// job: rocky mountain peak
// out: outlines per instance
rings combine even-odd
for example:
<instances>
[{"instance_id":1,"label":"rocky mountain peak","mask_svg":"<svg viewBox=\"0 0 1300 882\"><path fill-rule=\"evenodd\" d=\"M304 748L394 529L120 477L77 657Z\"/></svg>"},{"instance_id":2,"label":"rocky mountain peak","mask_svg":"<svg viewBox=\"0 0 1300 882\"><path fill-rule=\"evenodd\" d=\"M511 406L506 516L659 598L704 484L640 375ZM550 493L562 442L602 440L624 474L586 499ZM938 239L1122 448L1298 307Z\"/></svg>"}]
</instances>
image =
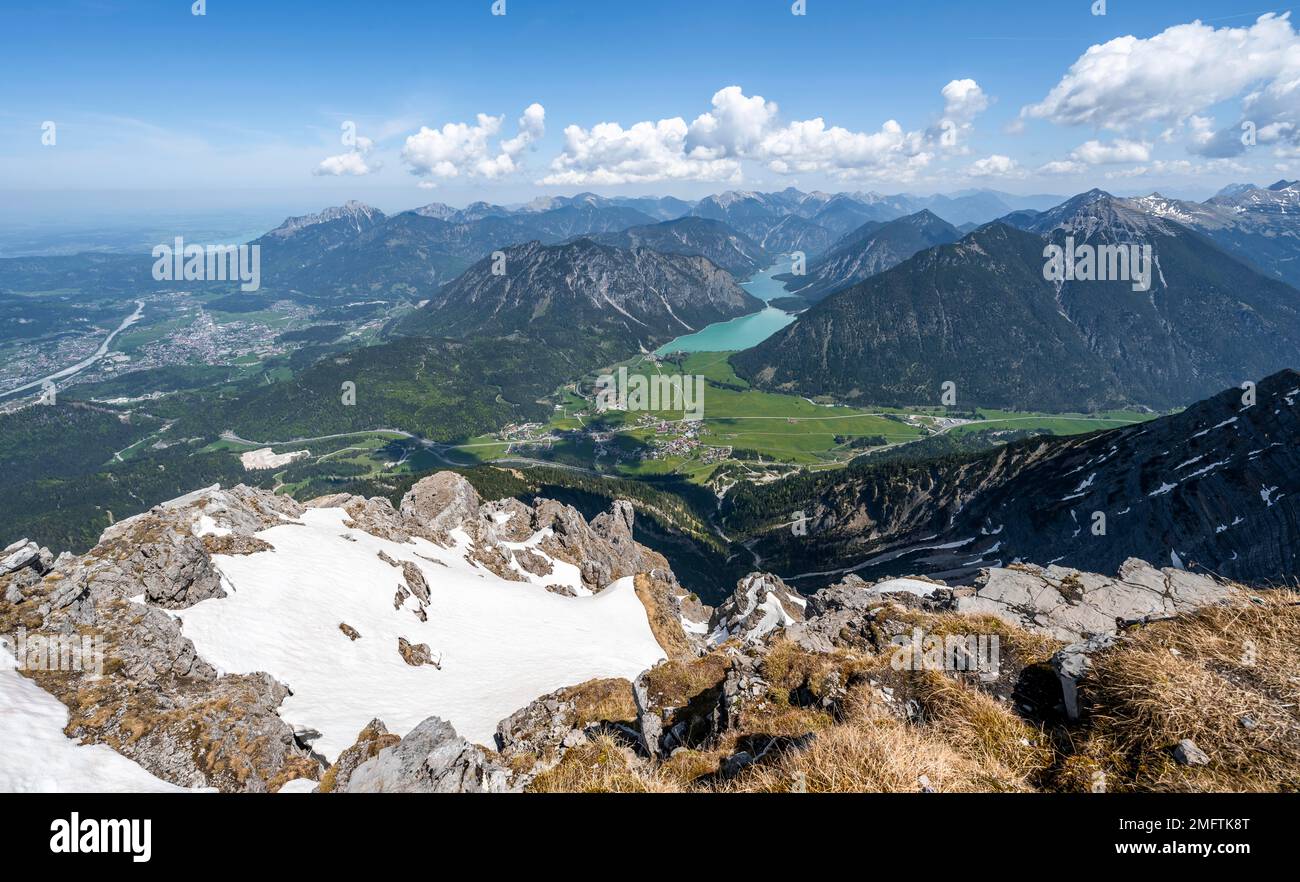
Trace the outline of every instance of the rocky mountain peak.
<instances>
[{"instance_id":1,"label":"rocky mountain peak","mask_svg":"<svg viewBox=\"0 0 1300 882\"><path fill-rule=\"evenodd\" d=\"M1154 235L1175 235L1178 229L1170 225L1169 201L1157 195L1143 199L1121 199L1099 189L1093 189L1039 215L1029 224L1029 228L1042 234L1050 234L1060 232L1088 239L1098 236L1108 242L1130 242Z\"/></svg>"},{"instance_id":2,"label":"rocky mountain peak","mask_svg":"<svg viewBox=\"0 0 1300 882\"><path fill-rule=\"evenodd\" d=\"M271 231L266 235L280 238L288 238L308 228L325 224L341 223L359 232L385 219L384 213L357 200L350 200L339 206L334 206L312 214L287 218L280 226Z\"/></svg>"},{"instance_id":3,"label":"rocky mountain peak","mask_svg":"<svg viewBox=\"0 0 1300 882\"><path fill-rule=\"evenodd\" d=\"M420 207L413 210L415 214L425 217L429 217L441 220L450 220L457 215L458 210L447 204L438 202L434 202Z\"/></svg>"},{"instance_id":4,"label":"rocky mountain peak","mask_svg":"<svg viewBox=\"0 0 1300 882\"><path fill-rule=\"evenodd\" d=\"M752 642L761 640L771 632L803 620L807 601L777 576L767 573L756 572L741 578L731 596L715 610L708 639L709 645L719 645L729 640Z\"/></svg>"}]
</instances>

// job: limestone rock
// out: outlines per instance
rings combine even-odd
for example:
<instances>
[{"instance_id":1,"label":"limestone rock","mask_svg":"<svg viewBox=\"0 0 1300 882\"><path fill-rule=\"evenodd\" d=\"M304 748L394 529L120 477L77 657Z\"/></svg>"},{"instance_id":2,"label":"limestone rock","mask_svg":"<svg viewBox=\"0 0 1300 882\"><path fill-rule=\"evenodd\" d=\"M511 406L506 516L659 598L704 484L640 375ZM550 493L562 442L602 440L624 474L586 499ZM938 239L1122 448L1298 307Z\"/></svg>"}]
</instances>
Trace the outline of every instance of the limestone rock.
<instances>
[{"instance_id":1,"label":"limestone rock","mask_svg":"<svg viewBox=\"0 0 1300 882\"><path fill-rule=\"evenodd\" d=\"M268 542L253 536L232 533L227 535L205 534L201 540L204 550L210 555L216 554L233 555L248 555L273 550L273 546Z\"/></svg>"},{"instance_id":2,"label":"limestone rock","mask_svg":"<svg viewBox=\"0 0 1300 882\"><path fill-rule=\"evenodd\" d=\"M380 497L366 498L355 496L340 507L347 513L351 526L378 537L401 543L409 541L412 535L417 532L386 498Z\"/></svg>"},{"instance_id":3,"label":"limestone rock","mask_svg":"<svg viewBox=\"0 0 1300 882\"><path fill-rule=\"evenodd\" d=\"M321 777L316 793L346 792L353 773L363 764L378 755L381 750L399 743L400 737L389 732L381 720L373 719L359 734L354 744L343 751L333 765L329 767Z\"/></svg>"},{"instance_id":4,"label":"limestone rock","mask_svg":"<svg viewBox=\"0 0 1300 882\"><path fill-rule=\"evenodd\" d=\"M632 538L634 510L630 503L624 500L615 501L610 511L594 517L590 525L575 508L550 500L539 500L533 512L532 526L535 531L549 530L539 547L552 557L573 564L579 568L584 585L594 592L600 591L615 580L655 569L669 571L666 559L641 545Z\"/></svg>"},{"instance_id":5,"label":"limestone rock","mask_svg":"<svg viewBox=\"0 0 1300 882\"><path fill-rule=\"evenodd\" d=\"M709 645L715 646L732 639L753 643L760 640L773 631L804 620L806 600L776 576L764 573L752 573L740 580L732 596L715 610L708 639Z\"/></svg>"},{"instance_id":6,"label":"limestone rock","mask_svg":"<svg viewBox=\"0 0 1300 882\"><path fill-rule=\"evenodd\" d=\"M588 741L591 736L604 731L635 738L636 707L631 682L618 678L592 680L539 697L500 722L495 733L496 746L502 757L515 769L524 771L530 777L557 764L567 749Z\"/></svg>"},{"instance_id":7,"label":"limestone rock","mask_svg":"<svg viewBox=\"0 0 1300 882\"><path fill-rule=\"evenodd\" d=\"M407 586L413 595L417 597L422 604L427 604L430 599L430 591L422 573L418 566L410 561L402 561L402 567L403 575Z\"/></svg>"},{"instance_id":8,"label":"limestone rock","mask_svg":"<svg viewBox=\"0 0 1300 882\"><path fill-rule=\"evenodd\" d=\"M41 549L36 543L25 540L20 540L0 552L0 576L15 572L26 567L39 563L41 556Z\"/></svg>"},{"instance_id":9,"label":"limestone rock","mask_svg":"<svg viewBox=\"0 0 1300 882\"><path fill-rule=\"evenodd\" d=\"M194 536L184 536L173 542L161 541L141 546L128 560L126 566L130 568L144 589L145 598L152 604L173 609L183 609L205 599L226 596L221 580L202 541Z\"/></svg>"},{"instance_id":10,"label":"limestone rock","mask_svg":"<svg viewBox=\"0 0 1300 882\"><path fill-rule=\"evenodd\" d=\"M412 644L404 638L398 637L398 652L407 664L415 667L429 665L440 668L440 660L435 660L432 652L426 643Z\"/></svg>"},{"instance_id":11,"label":"limestone rock","mask_svg":"<svg viewBox=\"0 0 1300 882\"><path fill-rule=\"evenodd\" d=\"M892 601L896 603L907 598L900 595L892 595L888 599L855 574L849 574L840 582L817 591L808 597L805 620L786 625L785 635L806 650L813 652L828 652L837 647L861 648L872 640L869 622L873 611Z\"/></svg>"},{"instance_id":12,"label":"limestone rock","mask_svg":"<svg viewBox=\"0 0 1300 882\"><path fill-rule=\"evenodd\" d=\"M1051 659L1051 665L1056 672L1061 684L1064 704L1069 720L1079 719L1080 711L1078 700L1078 682L1085 677L1091 666L1091 655L1114 646L1115 638L1112 634L1102 634L1069 645L1055 653Z\"/></svg>"},{"instance_id":13,"label":"limestone rock","mask_svg":"<svg viewBox=\"0 0 1300 882\"><path fill-rule=\"evenodd\" d=\"M1175 747L1173 752L1175 760L1183 765L1194 765L1198 766L1207 765L1211 762L1211 758L1190 739L1181 739Z\"/></svg>"},{"instance_id":14,"label":"limestone rock","mask_svg":"<svg viewBox=\"0 0 1300 882\"><path fill-rule=\"evenodd\" d=\"M367 793L490 793L509 792L517 789L510 779L509 770L495 762L485 751L461 738L450 724L437 717L429 717L396 744L384 748L353 771L344 786L334 788L342 792Z\"/></svg>"},{"instance_id":15,"label":"limestone rock","mask_svg":"<svg viewBox=\"0 0 1300 882\"><path fill-rule=\"evenodd\" d=\"M401 513L434 533L445 535L465 522L477 518L481 504L480 496L467 479L457 473L444 471L421 479L404 495L400 505Z\"/></svg>"},{"instance_id":16,"label":"limestone rock","mask_svg":"<svg viewBox=\"0 0 1300 882\"><path fill-rule=\"evenodd\" d=\"M637 713L637 720L642 749L651 757L661 756L661 740L663 732L663 720L660 710L651 699L646 679L646 673L642 673L633 683L633 692Z\"/></svg>"},{"instance_id":17,"label":"limestone rock","mask_svg":"<svg viewBox=\"0 0 1300 882\"><path fill-rule=\"evenodd\" d=\"M1007 622L1074 643L1092 635L1116 632L1118 623L1168 617L1227 599L1233 589L1212 578L1170 568L1157 570L1145 562L1130 558L1123 563L1117 576L1112 577L1055 566L1018 565L1013 568L990 568L981 575L974 596L956 598L956 609L961 612L993 614Z\"/></svg>"}]
</instances>

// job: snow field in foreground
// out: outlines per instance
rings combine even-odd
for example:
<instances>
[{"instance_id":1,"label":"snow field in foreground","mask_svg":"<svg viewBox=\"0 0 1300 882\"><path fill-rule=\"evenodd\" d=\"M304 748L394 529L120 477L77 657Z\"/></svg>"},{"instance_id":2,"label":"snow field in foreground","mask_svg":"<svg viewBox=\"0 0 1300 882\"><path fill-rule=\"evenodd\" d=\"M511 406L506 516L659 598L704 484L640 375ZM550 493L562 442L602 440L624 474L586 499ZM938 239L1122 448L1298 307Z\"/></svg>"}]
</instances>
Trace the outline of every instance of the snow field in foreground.
<instances>
[{"instance_id":1,"label":"snow field in foreground","mask_svg":"<svg viewBox=\"0 0 1300 882\"><path fill-rule=\"evenodd\" d=\"M634 677L663 657L629 576L592 596L566 597L546 591L542 583L569 583L578 569L557 560L555 575L514 583L465 560L469 538L457 531L457 546L446 549L419 538L403 545L343 526L347 514L339 508L306 511L302 525L282 524L256 534L276 549L249 555L213 557L226 583L227 597L209 599L176 613L200 655L224 673L268 672L293 690L279 711L292 726L314 728L323 734L312 747L332 762L374 717L402 736L430 715L445 718L467 739L491 747L497 722L542 694L597 677ZM401 571L378 558L381 550L393 559L418 565L431 591L426 623L416 617L417 600L411 596L394 610L394 596L404 582ZM398 638L428 645L442 667L408 665L398 653ZM354 642L338 629L344 622L362 635Z\"/></svg>"}]
</instances>

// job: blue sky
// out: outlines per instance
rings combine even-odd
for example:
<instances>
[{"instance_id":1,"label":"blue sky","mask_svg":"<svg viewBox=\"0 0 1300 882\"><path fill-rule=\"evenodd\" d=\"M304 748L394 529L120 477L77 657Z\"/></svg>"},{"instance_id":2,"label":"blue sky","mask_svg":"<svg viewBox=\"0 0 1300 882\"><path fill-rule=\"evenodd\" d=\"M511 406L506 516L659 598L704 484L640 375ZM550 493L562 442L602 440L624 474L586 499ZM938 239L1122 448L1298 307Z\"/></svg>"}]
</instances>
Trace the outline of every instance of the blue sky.
<instances>
[{"instance_id":1,"label":"blue sky","mask_svg":"<svg viewBox=\"0 0 1300 882\"><path fill-rule=\"evenodd\" d=\"M704 194L737 187L930 192L982 187L1011 191L1067 193L1098 185L1116 192L1163 192L1204 197L1229 181L1269 182L1292 171L1296 149L1289 96L1267 94L1269 84L1285 82L1300 50L1289 20L1259 26L1260 4L1225 0L1107 0L1105 16L1093 14L1093 0L913 0L907 3L807 0L807 15L793 16L789 0L666 0L662 2L506 0L506 16L491 15L492 0L258 2L209 0L201 17L184 1L52 0L0 12L0 188L16 206L57 205L93 190L104 206L148 204L155 194L201 194L210 204L271 204L307 209L357 197L390 209L431 202L524 201L537 195L575 192ZM1139 78L1124 82L1117 63L1071 76L1071 68L1090 47L1132 35ZM1252 113L1262 136L1245 151L1235 147L1236 129ZM343 122L354 121L360 140L341 144ZM43 122L55 122L56 144L42 145ZM1262 59L1246 70L1233 70L1242 54ZM541 108L521 130L519 119L532 104ZM1181 68L1189 54L1202 57L1196 70Z\"/></svg>"}]
</instances>

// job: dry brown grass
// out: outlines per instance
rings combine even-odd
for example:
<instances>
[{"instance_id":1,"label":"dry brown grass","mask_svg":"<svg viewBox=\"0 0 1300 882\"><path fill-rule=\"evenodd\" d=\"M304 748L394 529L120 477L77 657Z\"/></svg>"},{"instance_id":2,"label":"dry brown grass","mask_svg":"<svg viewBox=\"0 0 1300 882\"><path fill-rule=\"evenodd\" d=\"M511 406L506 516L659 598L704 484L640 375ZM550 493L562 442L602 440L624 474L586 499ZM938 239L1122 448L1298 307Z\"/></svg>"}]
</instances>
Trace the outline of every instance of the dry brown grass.
<instances>
[{"instance_id":1,"label":"dry brown grass","mask_svg":"<svg viewBox=\"0 0 1300 882\"><path fill-rule=\"evenodd\" d=\"M574 701L574 718L571 724L573 728L581 729L593 723L608 722L636 723L637 714L631 683L623 678L592 679L572 687L567 687L558 691L557 696L561 701Z\"/></svg>"},{"instance_id":2,"label":"dry brown grass","mask_svg":"<svg viewBox=\"0 0 1300 882\"><path fill-rule=\"evenodd\" d=\"M668 595L669 588L667 583L651 577L649 573L637 573L634 578L635 593L646 610L649 624L653 635L669 660L688 660L695 657L695 653L682 627L680 619Z\"/></svg>"},{"instance_id":3,"label":"dry brown grass","mask_svg":"<svg viewBox=\"0 0 1300 882\"><path fill-rule=\"evenodd\" d=\"M1004 662L1010 661L1017 668L1047 663L1053 654L1064 645L1061 641L1014 626L991 614L980 614L940 612L931 612L895 605L886 617L893 622L901 622L920 629L926 634L942 638L963 635L997 635ZM889 643L889 638L881 635L882 646Z\"/></svg>"},{"instance_id":4,"label":"dry brown grass","mask_svg":"<svg viewBox=\"0 0 1300 882\"><path fill-rule=\"evenodd\" d=\"M610 737L570 751L558 767L540 776L531 789L632 792L710 791L715 792L914 792L922 789L922 777L939 792L1138 790L1299 791L1300 783L1300 612L1293 595L1276 594L1263 601L1213 607L1129 632L1117 647L1094 657L1094 668L1082 686L1088 713L1080 723L1046 729L1019 716L1009 702L998 700L973 675L891 669L887 653L811 653L786 640L774 640L758 671L770 687L745 701L739 726L697 749L681 750L657 763L636 755ZM1009 627L997 619L905 610L906 621L934 635L996 633L1015 656L1014 669L1044 664L1060 643ZM718 686L726 672L726 656L716 653L694 661L661 664L649 679L663 705L680 706ZM718 765L749 735L800 735L809 731L816 735L806 749L777 752L728 781L717 778ZM1213 758L1207 767L1184 767L1172 761L1171 746L1189 737ZM904 701L916 701L920 716L909 721L901 712ZM876 684L894 689L894 702L886 701ZM794 695L815 700L806 708L790 702ZM819 702L826 695L836 696L832 711Z\"/></svg>"},{"instance_id":5,"label":"dry brown grass","mask_svg":"<svg viewBox=\"0 0 1300 882\"><path fill-rule=\"evenodd\" d=\"M1300 791L1300 666L1300 610L1291 594L1274 594L1260 600L1205 608L1195 613L1133 631L1118 647L1095 658L1092 672L1083 684L1083 694L1091 709L1091 733L1079 750L1106 771L1111 787L1119 789L1199 791ZM1209 766L1187 767L1174 763L1170 748L1187 737L1211 757Z\"/></svg>"},{"instance_id":6,"label":"dry brown grass","mask_svg":"<svg viewBox=\"0 0 1300 882\"><path fill-rule=\"evenodd\" d=\"M805 689L815 698L821 699L845 687L857 676L877 666L877 659L868 655L841 650L824 653L811 652L786 639L776 639L762 661L761 674L774 688L786 691Z\"/></svg>"},{"instance_id":7,"label":"dry brown grass","mask_svg":"<svg viewBox=\"0 0 1300 882\"><path fill-rule=\"evenodd\" d=\"M757 672L768 685L761 695L744 695L731 709L734 718L730 721L737 729L724 734L716 747L729 752L740 738L752 734L795 737L823 730L834 724L842 696L849 685L875 664L871 656L839 650L828 653L809 652L792 641L778 638L772 643Z\"/></svg>"},{"instance_id":8,"label":"dry brown grass","mask_svg":"<svg viewBox=\"0 0 1300 882\"><path fill-rule=\"evenodd\" d=\"M694 750L690 749L679 749L659 764L659 773L680 788L689 791L705 790L710 789L699 780L717 773L721 761L732 753L730 749L715 748Z\"/></svg>"},{"instance_id":9,"label":"dry brown grass","mask_svg":"<svg viewBox=\"0 0 1300 882\"><path fill-rule=\"evenodd\" d=\"M995 757L998 752L1015 753L1002 744L1005 734L998 738L976 735L974 722L963 722L961 717L980 718L968 709L975 705L1003 734L1011 728L1001 715L982 706L981 697L943 695L948 707L944 720L918 725L898 719L896 707L886 703L876 688L862 682L851 688L842 703L843 721L818 733L809 747L802 751L785 751L772 761L753 766L717 788L727 792L785 792L802 789L811 792L919 792L923 775L933 789L942 792L1022 791L1031 789L1023 775ZM972 742L990 742L1005 750L974 751L949 740L949 726L959 723L970 731L966 738ZM972 689L955 681L949 681L958 694ZM936 695L945 688L935 685Z\"/></svg>"},{"instance_id":10,"label":"dry brown grass","mask_svg":"<svg viewBox=\"0 0 1300 882\"><path fill-rule=\"evenodd\" d=\"M1028 786L1052 765L1054 756L1045 734L1016 714L1009 706L970 686L936 672L914 672L911 693L921 704L925 728L982 765L1004 769Z\"/></svg>"},{"instance_id":11,"label":"dry brown grass","mask_svg":"<svg viewBox=\"0 0 1300 882\"><path fill-rule=\"evenodd\" d=\"M645 685L651 701L658 707L681 707L708 690L718 687L726 676L729 661L721 651L714 651L705 656L688 660L670 660L657 665L645 673Z\"/></svg>"},{"instance_id":12,"label":"dry brown grass","mask_svg":"<svg viewBox=\"0 0 1300 882\"><path fill-rule=\"evenodd\" d=\"M921 776L925 776L933 788L941 792L1013 791L1026 789L1021 781L1001 768L984 766L951 745L921 729L888 717L844 723L821 733L806 751L784 753L773 763L752 767L720 789L732 792L786 792L797 789L812 792L916 792L922 789Z\"/></svg>"},{"instance_id":13,"label":"dry brown grass","mask_svg":"<svg viewBox=\"0 0 1300 882\"><path fill-rule=\"evenodd\" d=\"M569 749L559 764L537 776L526 789L530 792L627 793L651 793L678 792L681 788L675 779L637 757L611 737L602 734L589 743Z\"/></svg>"}]
</instances>

